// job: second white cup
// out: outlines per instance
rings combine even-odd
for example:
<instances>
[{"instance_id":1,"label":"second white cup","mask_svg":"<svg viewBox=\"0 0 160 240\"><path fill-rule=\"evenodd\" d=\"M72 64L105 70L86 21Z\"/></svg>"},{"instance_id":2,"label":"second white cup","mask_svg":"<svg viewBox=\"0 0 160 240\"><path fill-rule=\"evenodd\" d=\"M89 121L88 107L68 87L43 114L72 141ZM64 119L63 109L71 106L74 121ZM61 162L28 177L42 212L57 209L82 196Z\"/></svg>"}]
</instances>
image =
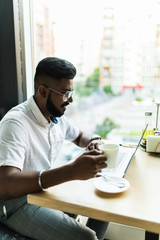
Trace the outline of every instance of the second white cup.
<instances>
[{"instance_id":1,"label":"second white cup","mask_svg":"<svg viewBox=\"0 0 160 240\"><path fill-rule=\"evenodd\" d=\"M107 158L107 168L115 168L117 163L119 150L119 145L117 144L101 144L103 145L99 145L99 149L102 151L103 151Z\"/></svg>"}]
</instances>

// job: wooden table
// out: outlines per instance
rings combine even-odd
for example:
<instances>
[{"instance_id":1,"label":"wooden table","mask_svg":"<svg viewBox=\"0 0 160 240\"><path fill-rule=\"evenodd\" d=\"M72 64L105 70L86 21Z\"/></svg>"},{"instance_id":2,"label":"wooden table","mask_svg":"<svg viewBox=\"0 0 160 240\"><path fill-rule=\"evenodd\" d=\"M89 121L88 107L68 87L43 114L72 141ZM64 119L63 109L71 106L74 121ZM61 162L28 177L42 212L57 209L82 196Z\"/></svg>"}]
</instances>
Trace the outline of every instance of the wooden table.
<instances>
[{"instance_id":1,"label":"wooden table","mask_svg":"<svg viewBox=\"0 0 160 240\"><path fill-rule=\"evenodd\" d=\"M133 159L129 167L125 177L130 183L130 188L123 193L113 194L104 193L96 190L93 183L94 179L83 181L73 181L61 184L51 188L46 192L42 192L28 195L28 203L46 207L86 216L105 221L113 222L140 228L147 230L146 239L158 239L158 235L160 232L160 154L155 154L147 153L140 149L139 149Z\"/></svg>"}]
</instances>

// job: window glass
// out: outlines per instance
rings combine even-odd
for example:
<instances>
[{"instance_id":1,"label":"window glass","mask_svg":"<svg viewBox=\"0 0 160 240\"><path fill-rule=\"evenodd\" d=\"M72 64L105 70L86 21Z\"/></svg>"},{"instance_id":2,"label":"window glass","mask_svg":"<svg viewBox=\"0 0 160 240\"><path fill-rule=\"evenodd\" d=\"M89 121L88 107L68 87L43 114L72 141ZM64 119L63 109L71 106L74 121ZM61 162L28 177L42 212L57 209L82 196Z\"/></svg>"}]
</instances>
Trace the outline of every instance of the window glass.
<instances>
[{"instance_id":1,"label":"window glass","mask_svg":"<svg viewBox=\"0 0 160 240\"><path fill-rule=\"evenodd\" d=\"M145 111L153 111L153 127L155 127L156 115L156 106L155 102L159 101L160 89L160 0L114 0L110 1L94 0L83 0L79 1L71 0L50 0L33 0L33 8L34 41L35 57L35 63L47 56L55 56L67 59L73 63L77 69L77 75L74 80L74 89L75 93L74 101L69 107L65 114L81 129L91 134L96 133L105 138L115 139L119 141L137 141L144 127L145 121Z\"/></svg>"}]
</instances>

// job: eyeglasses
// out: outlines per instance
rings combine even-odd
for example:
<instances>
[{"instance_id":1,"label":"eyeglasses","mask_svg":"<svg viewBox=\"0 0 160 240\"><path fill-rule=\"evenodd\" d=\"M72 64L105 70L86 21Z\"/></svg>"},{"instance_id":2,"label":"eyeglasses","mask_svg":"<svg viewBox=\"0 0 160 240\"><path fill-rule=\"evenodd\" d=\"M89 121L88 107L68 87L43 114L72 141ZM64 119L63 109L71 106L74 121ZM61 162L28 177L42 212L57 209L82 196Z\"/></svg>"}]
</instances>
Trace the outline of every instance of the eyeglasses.
<instances>
[{"instance_id":1,"label":"eyeglasses","mask_svg":"<svg viewBox=\"0 0 160 240\"><path fill-rule=\"evenodd\" d=\"M73 93L73 91L68 91L64 94L61 93L45 85L44 86L46 87L50 90L59 94L62 96L63 96L63 101L67 101L68 99L72 97Z\"/></svg>"}]
</instances>

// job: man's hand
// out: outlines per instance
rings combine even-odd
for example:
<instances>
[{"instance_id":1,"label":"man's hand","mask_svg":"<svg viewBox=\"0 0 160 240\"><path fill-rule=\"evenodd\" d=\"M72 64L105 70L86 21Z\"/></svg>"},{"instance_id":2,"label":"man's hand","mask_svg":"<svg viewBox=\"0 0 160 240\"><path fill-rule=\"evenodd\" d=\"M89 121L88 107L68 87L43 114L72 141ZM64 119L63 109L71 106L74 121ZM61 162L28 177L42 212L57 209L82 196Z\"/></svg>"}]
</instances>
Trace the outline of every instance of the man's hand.
<instances>
[{"instance_id":1,"label":"man's hand","mask_svg":"<svg viewBox=\"0 0 160 240\"><path fill-rule=\"evenodd\" d=\"M88 150L92 150L94 149L101 150L99 149L99 145L104 144L105 143L101 140L95 140L91 142L90 142L87 147Z\"/></svg>"},{"instance_id":2,"label":"man's hand","mask_svg":"<svg viewBox=\"0 0 160 240\"><path fill-rule=\"evenodd\" d=\"M105 155L99 150L95 149L93 150L84 152L83 154L78 157L75 161L71 163L72 173L74 177L74 179L81 180L85 180L96 176L99 171L100 173L102 169L106 167L107 167L106 160L107 160Z\"/></svg>"}]
</instances>

